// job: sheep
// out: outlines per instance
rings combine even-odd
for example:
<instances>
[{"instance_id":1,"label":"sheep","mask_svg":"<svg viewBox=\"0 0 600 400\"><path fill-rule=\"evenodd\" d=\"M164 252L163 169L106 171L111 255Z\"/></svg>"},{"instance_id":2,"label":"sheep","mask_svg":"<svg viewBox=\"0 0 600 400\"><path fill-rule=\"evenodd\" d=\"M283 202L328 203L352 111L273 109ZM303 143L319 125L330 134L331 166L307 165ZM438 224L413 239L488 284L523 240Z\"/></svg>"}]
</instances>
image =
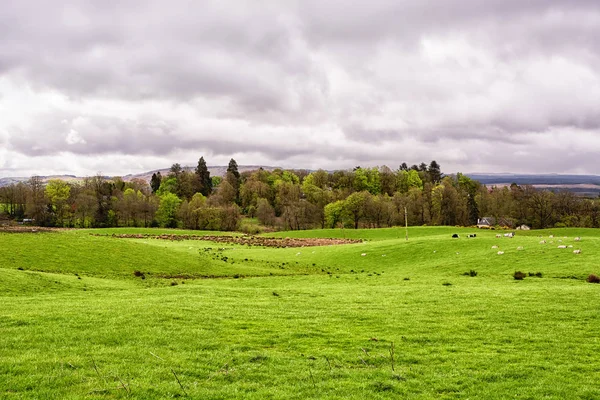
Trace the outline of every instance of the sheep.
<instances>
[{"instance_id":1,"label":"sheep","mask_svg":"<svg viewBox=\"0 0 600 400\"><path fill-rule=\"evenodd\" d=\"M577 249L572 252L575 254L580 254L581 252L581 250L579 249Z\"/></svg>"},{"instance_id":2,"label":"sheep","mask_svg":"<svg viewBox=\"0 0 600 400\"><path fill-rule=\"evenodd\" d=\"M502 238L502 235L500 234L496 234L496 238Z\"/></svg>"},{"instance_id":3,"label":"sheep","mask_svg":"<svg viewBox=\"0 0 600 400\"><path fill-rule=\"evenodd\" d=\"M366 253L362 253L361 256L364 256L362 257L366 256Z\"/></svg>"},{"instance_id":4,"label":"sheep","mask_svg":"<svg viewBox=\"0 0 600 400\"><path fill-rule=\"evenodd\" d=\"M460 236L459 235L455 233L455 234L452 235L452 238L459 238Z\"/></svg>"},{"instance_id":5,"label":"sheep","mask_svg":"<svg viewBox=\"0 0 600 400\"><path fill-rule=\"evenodd\" d=\"M581 237L576 237L575 236L574 241L581 241Z\"/></svg>"},{"instance_id":6,"label":"sheep","mask_svg":"<svg viewBox=\"0 0 600 400\"><path fill-rule=\"evenodd\" d=\"M498 249L498 247L499 246L496 245L492 246L492 249Z\"/></svg>"},{"instance_id":7,"label":"sheep","mask_svg":"<svg viewBox=\"0 0 600 400\"><path fill-rule=\"evenodd\" d=\"M522 248L524 247L520 246L516 249L520 251L524 249Z\"/></svg>"},{"instance_id":8,"label":"sheep","mask_svg":"<svg viewBox=\"0 0 600 400\"><path fill-rule=\"evenodd\" d=\"M553 235L549 235L549 238L554 238L554 236Z\"/></svg>"},{"instance_id":9,"label":"sheep","mask_svg":"<svg viewBox=\"0 0 600 400\"><path fill-rule=\"evenodd\" d=\"M546 242L547 241L543 240L538 243L542 244L546 244Z\"/></svg>"},{"instance_id":10,"label":"sheep","mask_svg":"<svg viewBox=\"0 0 600 400\"><path fill-rule=\"evenodd\" d=\"M561 249L565 249L568 247L565 245L559 245L558 248Z\"/></svg>"},{"instance_id":11,"label":"sheep","mask_svg":"<svg viewBox=\"0 0 600 400\"><path fill-rule=\"evenodd\" d=\"M504 253L504 251L498 251L497 254L499 255L503 255Z\"/></svg>"}]
</instances>

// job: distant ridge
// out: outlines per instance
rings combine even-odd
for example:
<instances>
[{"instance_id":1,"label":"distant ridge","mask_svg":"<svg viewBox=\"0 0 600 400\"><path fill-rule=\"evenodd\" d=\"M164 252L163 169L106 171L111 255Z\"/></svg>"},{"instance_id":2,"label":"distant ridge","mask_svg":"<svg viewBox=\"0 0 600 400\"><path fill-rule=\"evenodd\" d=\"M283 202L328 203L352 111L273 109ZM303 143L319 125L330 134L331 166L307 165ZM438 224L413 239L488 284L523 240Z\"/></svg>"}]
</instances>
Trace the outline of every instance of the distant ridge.
<instances>
[{"instance_id":1,"label":"distant ridge","mask_svg":"<svg viewBox=\"0 0 600 400\"><path fill-rule=\"evenodd\" d=\"M596 175L553 174L514 174L500 173L490 174L474 173L472 174L464 174L472 179L476 180L488 186L507 186L513 183L520 185L531 185L539 189L546 189L554 191L559 191L566 190L582 196L595 197L600 196L600 176Z\"/></svg>"},{"instance_id":2,"label":"distant ridge","mask_svg":"<svg viewBox=\"0 0 600 400\"><path fill-rule=\"evenodd\" d=\"M153 173L159 172L164 176L168 175L170 171L170 168L164 168L140 173L121 176L124 181L130 181L134 179L142 179L149 182ZM65 175L56 175L40 176L44 182L53 179L59 179L72 182L75 181L81 181L85 178L72 175L63 174ZM30 175L26 177L12 177L0 178L0 187L7 186L14 183L25 182L30 179ZM262 168L268 171L272 171L280 167L254 165L242 165L238 167L239 173L256 170ZM211 176L222 176L220 177L226 176L227 166L207 166ZM196 167L186 166L183 169L187 171L193 171ZM107 178L111 178L114 176L104 176Z\"/></svg>"},{"instance_id":3,"label":"distant ridge","mask_svg":"<svg viewBox=\"0 0 600 400\"><path fill-rule=\"evenodd\" d=\"M522 174L500 173L464 173L469 177L488 186L507 186L513 183L520 185L531 185L540 189L548 189L554 191L567 190L583 196L596 197L600 195L600 175L550 174ZM140 173L121 176L124 181L130 181L134 179L142 179L149 182L153 173L159 172L164 176L169 174L170 168L163 168ZM40 176L44 182L52 179L61 179L67 181L80 181L85 178L73 175L66 174L58 175ZM270 172L281 167L254 165L242 165L238 167L239 172L246 172L262 168ZM0 179L0 187L15 183L27 181L30 177L7 177ZM228 166L207 166L212 176L225 176ZM187 166L183 170L193 171L195 167Z\"/></svg>"}]
</instances>

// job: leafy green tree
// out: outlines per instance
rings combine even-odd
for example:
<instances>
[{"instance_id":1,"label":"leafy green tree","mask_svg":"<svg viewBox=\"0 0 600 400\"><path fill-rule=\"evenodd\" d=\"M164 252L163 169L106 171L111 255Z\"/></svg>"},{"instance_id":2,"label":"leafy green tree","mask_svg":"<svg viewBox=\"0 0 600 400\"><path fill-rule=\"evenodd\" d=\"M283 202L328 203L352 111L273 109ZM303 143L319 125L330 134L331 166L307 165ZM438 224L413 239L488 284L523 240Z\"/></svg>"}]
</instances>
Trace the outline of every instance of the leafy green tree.
<instances>
[{"instance_id":1,"label":"leafy green tree","mask_svg":"<svg viewBox=\"0 0 600 400\"><path fill-rule=\"evenodd\" d=\"M369 193L365 191L361 192L357 192L353 193L345 200L344 205L345 210L351 218L354 224L354 229L358 229L360 221L361 221L365 214L365 206L368 199Z\"/></svg>"},{"instance_id":2,"label":"leafy green tree","mask_svg":"<svg viewBox=\"0 0 600 400\"><path fill-rule=\"evenodd\" d=\"M353 187L355 191L359 192L363 191L367 191L372 194L379 194L381 191L381 187L380 176L379 171L375 168L365 168L357 167L354 171L354 178Z\"/></svg>"},{"instance_id":3,"label":"leafy green tree","mask_svg":"<svg viewBox=\"0 0 600 400\"><path fill-rule=\"evenodd\" d=\"M326 205L324 211L326 222L326 226L330 228L335 228L339 222L343 222L346 217L346 212L345 203L342 199L337 201L333 202Z\"/></svg>"},{"instance_id":4,"label":"leafy green tree","mask_svg":"<svg viewBox=\"0 0 600 400\"><path fill-rule=\"evenodd\" d=\"M177 179L174 177L167 177L166 179L162 179L160 186L156 193L159 197L166 193L171 193L176 194L177 190Z\"/></svg>"},{"instance_id":5,"label":"leafy green tree","mask_svg":"<svg viewBox=\"0 0 600 400\"><path fill-rule=\"evenodd\" d=\"M45 196L49 201L56 216L57 222L59 225L63 226L65 216L69 210L68 201L70 197L71 187L67 182L59 179L52 179L47 182L45 190Z\"/></svg>"},{"instance_id":6,"label":"leafy green tree","mask_svg":"<svg viewBox=\"0 0 600 400\"><path fill-rule=\"evenodd\" d=\"M160 201L156 216L159 223L162 227L174 228L177 227L178 221L178 209L181 203L181 199L173 193L166 192L160 196Z\"/></svg>"}]
</instances>

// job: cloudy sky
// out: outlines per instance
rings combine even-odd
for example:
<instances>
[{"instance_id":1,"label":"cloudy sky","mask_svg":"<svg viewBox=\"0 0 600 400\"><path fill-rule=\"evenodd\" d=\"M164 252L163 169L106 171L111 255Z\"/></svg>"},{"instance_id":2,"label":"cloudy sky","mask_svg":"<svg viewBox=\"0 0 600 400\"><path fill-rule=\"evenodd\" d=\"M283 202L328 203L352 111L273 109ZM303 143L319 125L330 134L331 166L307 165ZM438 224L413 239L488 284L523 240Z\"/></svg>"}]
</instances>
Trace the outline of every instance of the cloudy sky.
<instances>
[{"instance_id":1,"label":"cloudy sky","mask_svg":"<svg viewBox=\"0 0 600 400\"><path fill-rule=\"evenodd\" d=\"M176 162L193 166L202 155L210 165L225 165L233 156L240 165L257 164L299 168L348 168L366 166L410 164L438 160L444 172L600 173L600 3L596 0L381 0L355 1L319 0L227 1L89 0L71 1L21 0L4 2L0 10L0 176L28 176L34 174L126 174L167 167Z\"/></svg>"}]
</instances>

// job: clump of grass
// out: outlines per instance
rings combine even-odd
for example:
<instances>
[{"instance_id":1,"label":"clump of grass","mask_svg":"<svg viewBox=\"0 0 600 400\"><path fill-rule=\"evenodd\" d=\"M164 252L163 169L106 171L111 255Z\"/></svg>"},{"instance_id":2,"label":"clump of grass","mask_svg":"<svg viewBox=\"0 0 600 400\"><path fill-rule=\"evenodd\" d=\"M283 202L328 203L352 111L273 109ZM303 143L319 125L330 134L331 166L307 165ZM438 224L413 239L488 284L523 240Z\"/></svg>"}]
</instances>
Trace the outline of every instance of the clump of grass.
<instances>
[{"instance_id":1,"label":"clump of grass","mask_svg":"<svg viewBox=\"0 0 600 400\"><path fill-rule=\"evenodd\" d=\"M175 286L179 284L178 283L174 281L172 283L171 281L171 286Z\"/></svg>"},{"instance_id":2,"label":"clump of grass","mask_svg":"<svg viewBox=\"0 0 600 400\"><path fill-rule=\"evenodd\" d=\"M279 297L280 295L276 292L274 291L272 292L273 296Z\"/></svg>"},{"instance_id":3,"label":"clump of grass","mask_svg":"<svg viewBox=\"0 0 600 400\"><path fill-rule=\"evenodd\" d=\"M445 282L443 283L442 284L442 285L446 286L450 286L453 284L449 282Z\"/></svg>"},{"instance_id":4,"label":"clump of grass","mask_svg":"<svg viewBox=\"0 0 600 400\"><path fill-rule=\"evenodd\" d=\"M535 277L534 276L539 278L543 277L543 274L540 272L530 272L527 274L531 277Z\"/></svg>"},{"instance_id":5,"label":"clump of grass","mask_svg":"<svg viewBox=\"0 0 600 400\"><path fill-rule=\"evenodd\" d=\"M133 273L134 276L136 277L140 277L141 279L145 279L145 274L142 272L138 270L135 270Z\"/></svg>"},{"instance_id":6,"label":"clump of grass","mask_svg":"<svg viewBox=\"0 0 600 400\"><path fill-rule=\"evenodd\" d=\"M600 277L594 274L590 274L587 278L586 281L589 283L596 283L596 284L600 283Z\"/></svg>"},{"instance_id":7,"label":"clump of grass","mask_svg":"<svg viewBox=\"0 0 600 400\"><path fill-rule=\"evenodd\" d=\"M471 270L462 274L465 276L467 276L474 277L478 275L477 271L473 270Z\"/></svg>"},{"instance_id":8,"label":"clump of grass","mask_svg":"<svg viewBox=\"0 0 600 400\"><path fill-rule=\"evenodd\" d=\"M515 271L515 273L513 275L514 279L517 280L522 280L527 276L526 273L519 271Z\"/></svg>"}]
</instances>

